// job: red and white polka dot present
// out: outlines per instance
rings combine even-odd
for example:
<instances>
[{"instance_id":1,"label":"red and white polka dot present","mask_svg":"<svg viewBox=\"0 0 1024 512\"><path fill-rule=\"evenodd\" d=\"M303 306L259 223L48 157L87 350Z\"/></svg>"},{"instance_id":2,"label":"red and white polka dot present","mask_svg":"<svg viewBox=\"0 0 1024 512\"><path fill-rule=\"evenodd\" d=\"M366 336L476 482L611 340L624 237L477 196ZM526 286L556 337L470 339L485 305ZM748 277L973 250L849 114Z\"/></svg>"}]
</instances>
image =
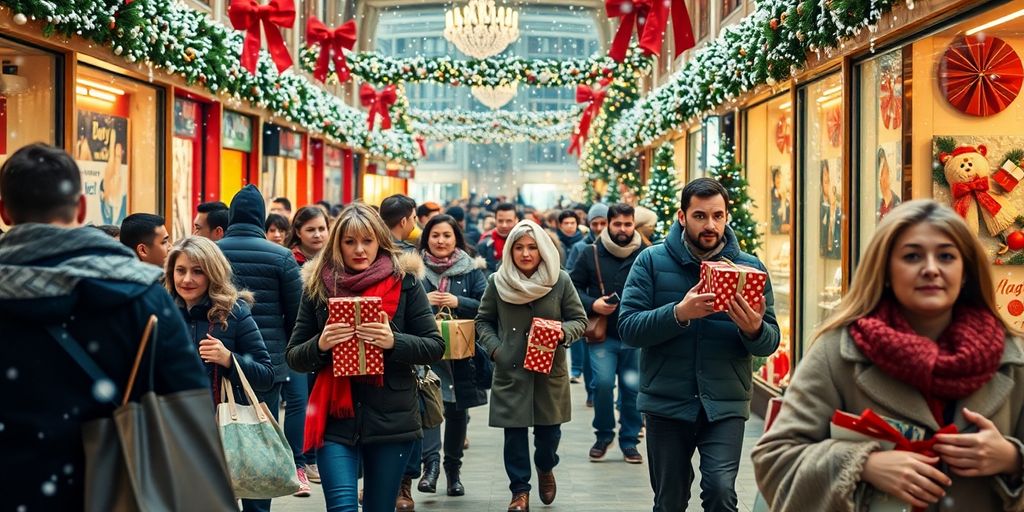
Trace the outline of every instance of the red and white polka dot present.
<instances>
[{"instance_id":1,"label":"red and white polka dot present","mask_svg":"<svg viewBox=\"0 0 1024 512\"><path fill-rule=\"evenodd\" d=\"M366 343L354 337L337 345L332 350L333 363L332 367L334 376L384 375L383 349ZM326 324L343 323L355 326L368 322L379 322L382 309L382 299L378 297L339 297L329 299L328 319Z\"/></svg>"},{"instance_id":2,"label":"red and white polka dot present","mask_svg":"<svg viewBox=\"0 0 1024 512\"><path fill-rule=\"evenodd\" d=\"M537 318L533 318L527 341L527 349L524 361L524 368L531 371L547 374L551 371L555 351L562 336L562 325L559 321Z\"/></svg>"},{"instance_id":3,"label":"red and white polka dot present","mask_svg":"<svg viewBox=\"0 0 1024 512\"><path fill-rule=\"evenodd\" d=\"M704 261L701 265L701 277L704 283L699 293L716 293L713 306L714 311L724 311L728 309L729 302L738 290L751 307L756 309L764 299L764 291L768 277L766 273L752 267L741 265L737 265L727 260L722 261Z\"/></svg>"}]
</instances>

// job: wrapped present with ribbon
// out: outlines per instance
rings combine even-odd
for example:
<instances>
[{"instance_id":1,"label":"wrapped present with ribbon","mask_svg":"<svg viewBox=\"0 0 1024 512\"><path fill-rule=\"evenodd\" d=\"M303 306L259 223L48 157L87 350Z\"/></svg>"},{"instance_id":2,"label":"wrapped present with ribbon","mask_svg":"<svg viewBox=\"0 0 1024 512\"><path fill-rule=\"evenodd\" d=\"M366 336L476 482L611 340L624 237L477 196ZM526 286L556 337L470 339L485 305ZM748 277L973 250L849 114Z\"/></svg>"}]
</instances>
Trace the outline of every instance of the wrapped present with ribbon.
<instances>
[{"instance_id":1,"label":"wrapped present with ribbon","mask_svg":"<svg viewBox=\"0 0 1024 512\"><path fill-rule=\"evenodd\" d=\"M523 367L528 370L545 374L550 373L553 364L554 354L563 334L561 322L547 319L533 318L527 340L527 348Z\"/></svg>"},{"instance_id":2,"label":"wrapped present with ribbon","mask_svg":"<svg viewBox=\"0 0 1024 512\"><path fill-rule=\"evenodd\" d=\"M764 299L764 292L767 282L767 273L751 267L742 265L737 265L727 260L719 261L704 261L701 265L701 278L704 283L699 293L715 293L713 311L727 311L730 300L739 292L751 307L756 309Z\"/></svg>"},{"instance_id":3,"label":"wrapped present with ribbon","mask_svg":"<svg viewBox=\"0 0 1024 512\"><path fill-rule=\"evenodd\" d=\"M335 377L347 376L380 375L384 374L383 349L364 342L354 336L349 340L340 343L332 349L333 373ZM341 323L357 326L363 323L380 322L382 313L382 299L378 297L336 297L329 299L328 324Z\"/></svg>"},{"instance_id":4,"label":"wrapped present with ribbon","mask_svg":"<svg viewBox=\"0 0 1024 512\"><path fill-rule=\"evenodd\" d=\"M459 360L472 358L475 354L475 321L455 319L449 307L442 307L435 316L437 327L445 343L445 350L442 360Z\"/></svg>"},{"instance_id":5,"label":"wrapped present with ribbon","mask_svg":"<svg viewBox=\"0 0 1024 512\"><path fill-rule=\"evenodd\" d=\"M931 457L937 456L933 448L936 441L934 437L925 439L923 429L895 420L882 417L870 409L866 409L860 416L839 410L834 412L830 425L830 437L835 440L862 442L867 441L879 442L883 449L909 451ZM876 493L867 509L871 512L896 512L911 509L910 505L899 501L888 495ZM958 428L951 424L939 429L935 434L957 434ZM924 512L924 508L914 508L913 512Z\"/></svg>"},{"instance_id":6,"label":"wrapped present with ribbon","mask_svg":"<svg viewBox=\"0 0 1024 512\"><path fill-rule=\"evenodd\" d=\"M1003 164L992 176L992 179L1003 188L1006 192L1012 192L1022 179L1024 181L1024 170L1016 163L1008 159Z\"/></svg>"}]
</instances>

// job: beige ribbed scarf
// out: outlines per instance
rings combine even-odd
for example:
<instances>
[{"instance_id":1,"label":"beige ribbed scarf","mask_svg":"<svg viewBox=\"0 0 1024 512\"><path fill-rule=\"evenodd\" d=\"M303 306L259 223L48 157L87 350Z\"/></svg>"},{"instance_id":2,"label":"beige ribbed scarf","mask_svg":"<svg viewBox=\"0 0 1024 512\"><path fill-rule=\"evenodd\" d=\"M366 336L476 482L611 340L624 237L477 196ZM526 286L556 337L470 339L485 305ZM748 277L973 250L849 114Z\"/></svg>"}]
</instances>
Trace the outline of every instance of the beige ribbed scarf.
<instances>
[{"instance_id":1,"label":"beige ribbed scarf","mask_svg":"<svg viewBox=\"0 0 1024 512\"><path fill-rule=\"evenodd\" d=\"M639 232L635 231L632 240L625 246L620 246L612 239L607 228L599 235L599 239L605 249L615 257L621 259L627 258L640 248L643 241L642 237Z\"/></svg>"},{"instance_id":2,"label":"beige ribbed scarf","mask_svg":"<svg viewBox=\"0 0 1024 512\"><path fill-rule=\"evenodd\" d=\"M529 220L522 220L513 228L506 240L501 265L495 275L494 281L498 294L503 301L514 304L527 304L547 295L558 281L560 273L560 258L557 249L548 234L537 224ZM530 236L536 241L542 262L532 276L528 277L516 267L512 253L516 241L525 236Z\"/></svg>"}]
</instances>

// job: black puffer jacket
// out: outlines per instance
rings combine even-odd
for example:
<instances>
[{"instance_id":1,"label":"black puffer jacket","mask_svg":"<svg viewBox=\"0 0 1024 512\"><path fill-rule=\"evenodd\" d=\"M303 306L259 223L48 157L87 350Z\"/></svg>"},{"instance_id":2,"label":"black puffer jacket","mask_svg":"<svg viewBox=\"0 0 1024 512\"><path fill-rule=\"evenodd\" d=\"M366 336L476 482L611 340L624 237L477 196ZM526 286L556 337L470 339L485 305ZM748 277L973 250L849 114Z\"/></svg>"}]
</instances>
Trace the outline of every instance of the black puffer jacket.
<instances>
[{"instance_id":1,"label":"black puffer jacket","mask_svg":"<svg viewBox=\"0 0 1024 512\"><path fill-rule=\"evenodd\" d=\"M255 186L249 184L235 195L231 202L229 227L223 239L219 241L218 245L231 264L238 287L253 292L255 297L252 313L268 351L275 371L275 382L284 382L288 375L288 368L283 355L296 320L302 291L301 272L290 250L266 240L264 229L265 207L263 196Z\"/></svg>"},{"instance_id":2,"label":"black puffer jacket","mask_svg":"<svg viewBox=\"0 0 1024 512\"><path fill-rule=\"evenodd\" d=\"M227 350L233 353L253 389L258 392L268 391L274 385L274 370L268 353L257 326L251 314L250 306L241 300L236 303L228 319L226 328L219 322L211 325L208 316L211 305L207 300L188 309L179 301L179 307L188 327L188 331L197 351L201 341L209 335L221 341ZM233 364L227 368L214 364L205 364L207 374L211 381L211 387L215 384L214 378L228 377L232 382L236 401L246 405L249 401L245 396ZM215 395L214 400L220 401L220 397Z\"/></svg>"},{"instance_id":3,"label":"black puffer jacket","mask_svg":"<svg viewBox=\"0 0 1024 512\"><path fill-rule=\"evenodd\" d=\"M348 445L411 441L422 437L417 385L412 365L426 365L439 360L444 353L444 343L439 334L424 291L416 276L406 274L402 283L401 297L391 325L395 339L394 348L384 351L384 386L380 387L353 381L352 388L355 417L346 419L328 418L325 440ZM328 317L327 302L303 294L297 323L287 350L288 363L296 372L309 372L316 371L331 364L331 353L319 351L318 342Z\"/></svg>"}]
</instances>

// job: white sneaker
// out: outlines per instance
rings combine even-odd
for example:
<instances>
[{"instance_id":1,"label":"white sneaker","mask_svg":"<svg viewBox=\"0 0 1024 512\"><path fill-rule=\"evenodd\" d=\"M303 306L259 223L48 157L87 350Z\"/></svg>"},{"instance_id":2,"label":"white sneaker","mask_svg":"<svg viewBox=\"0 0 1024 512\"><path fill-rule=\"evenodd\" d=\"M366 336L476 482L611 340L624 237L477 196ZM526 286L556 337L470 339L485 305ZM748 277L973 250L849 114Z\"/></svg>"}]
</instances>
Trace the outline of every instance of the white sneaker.
<instances>
[{"instance_id":1,"label":"white sneaker","mask_svg":"<svg viewBox=\"0 0 1024 512\"><path fill-rule=\"evenodd\" d=\"M304 468L307 477L310 483L321 484L321 478L316 464L308 464Z\"/></svg>"}]
</instances>

